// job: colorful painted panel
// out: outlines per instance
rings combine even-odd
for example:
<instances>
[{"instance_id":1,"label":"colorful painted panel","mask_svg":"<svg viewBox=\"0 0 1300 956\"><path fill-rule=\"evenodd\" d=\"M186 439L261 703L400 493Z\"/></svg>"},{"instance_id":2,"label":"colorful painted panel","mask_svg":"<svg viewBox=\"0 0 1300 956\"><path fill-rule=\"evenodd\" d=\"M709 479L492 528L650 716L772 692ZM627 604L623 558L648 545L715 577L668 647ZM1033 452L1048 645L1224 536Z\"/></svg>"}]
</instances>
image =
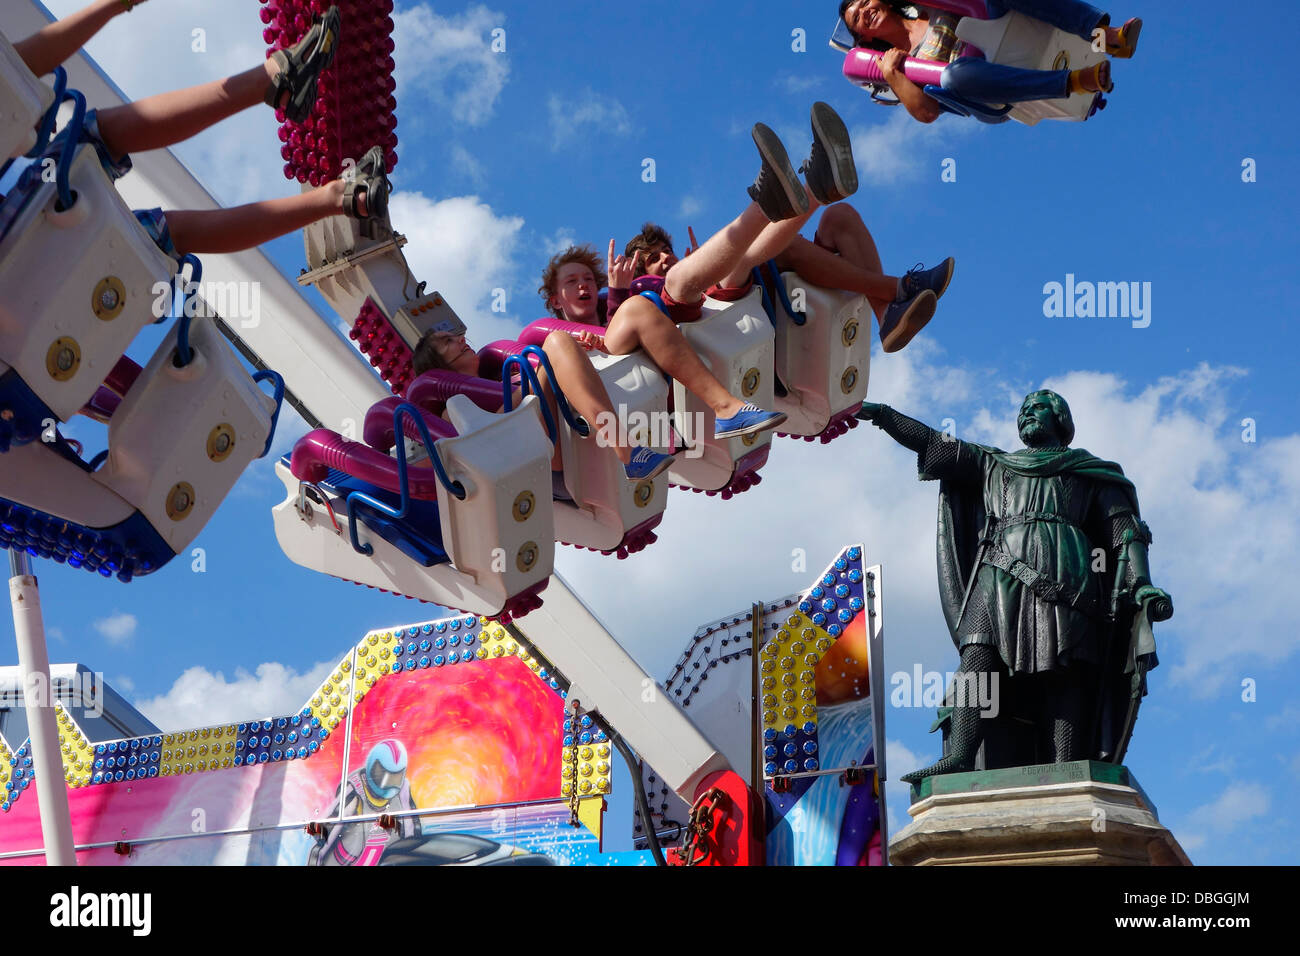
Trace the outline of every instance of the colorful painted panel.
<instances>
[{"instance_id":1,"label":"colorful painted panel","mask_svg":"<svg viewBox=\"0 0 1300 956\"><path fill-rule=\"evenodd\" d=\"M863 568L861 546L846 548L802 594L760 605L758 683L755 689L751 658L755 637L752 609L701 626L663 686L756 789L763 789L767 803L767 862L776 865L879 865L882 861L884 815L874 745L883 732L883 672L879 649L883 639L879 568ZM689 806L665 787L652 768L643 768L642 784L649 799L652 825L667 839L674 839L688 819ZM634 837L644 846L644 823L638 815Z\"/></svg>"},{"instance_id":2,"label":"colorful painted panel","mask_svg":"<svg viewBox=\"0 0 1300 956\"><path fill-rule=\"evenodd\" d=\"M764 775L767 806L767 860L770 865L883 865L883 812L875 754L883 729L880 647L882 642L882 614L879 601L880 568L863 569L861 547L847 548L802 597L764 651L762 663Z\"/></svg>"},{"instance_id":3,"label":"colorful painted panel","mask_svg":"<svg viewBox=\"0 0 1300 956\"><path fill-rule=\"evenodd\" d=\"M577 862L598 851L601 815L612 778L608 740L598 730L564 717L565 682L516 644L501 626L465 616L369 634L343 658L296 714L92 744L66 711L57 714L76 843L96 863L408 865L448 862L520 862L542 850L557 855L551 862ZM15 749L0 741L0 862L35 863L42 861L36 787L27 742ZM580 796L579 816L592 832L571 827L573 782ZM480 841L453 838L469 825Z\"/></svg>"}]
</instances>

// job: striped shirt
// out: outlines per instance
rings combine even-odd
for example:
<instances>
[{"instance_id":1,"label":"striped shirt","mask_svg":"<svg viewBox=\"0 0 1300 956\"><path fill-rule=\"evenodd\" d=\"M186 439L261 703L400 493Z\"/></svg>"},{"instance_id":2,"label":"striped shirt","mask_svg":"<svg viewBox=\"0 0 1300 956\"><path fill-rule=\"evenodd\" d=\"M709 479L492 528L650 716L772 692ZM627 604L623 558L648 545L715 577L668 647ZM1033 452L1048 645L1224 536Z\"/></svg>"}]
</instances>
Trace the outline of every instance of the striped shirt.
<instances>
[{"instance_id":1,"label":"striped shirt","mask_svg":"<svg viewBox=\"0 0 1300 956\"><path fill-rule=\"evenodd\" d=\"M920 59L948 63L955 59L961 41L957 38L956 28L960 17L949 13L931 12L929 19L929 27L922 43L913 50L911 55Z\"/></svg>"}]
</instances>

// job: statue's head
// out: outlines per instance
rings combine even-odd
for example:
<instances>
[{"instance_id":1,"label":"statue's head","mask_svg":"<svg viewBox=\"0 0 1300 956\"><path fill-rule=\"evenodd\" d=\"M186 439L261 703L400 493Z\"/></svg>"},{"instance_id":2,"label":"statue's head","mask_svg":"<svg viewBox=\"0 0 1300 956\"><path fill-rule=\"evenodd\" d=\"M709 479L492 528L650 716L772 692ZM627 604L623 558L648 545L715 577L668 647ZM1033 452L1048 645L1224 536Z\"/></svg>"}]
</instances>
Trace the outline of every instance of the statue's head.
<instances>
[{"instance_id":1,"label":"statue's head","mask_svg":"<svg viewBox=\"0 0 1300 956\"><path fill-rule=\"evenodd\" d=\"M1075 437L1075 428L1069 406L1061 396L1049 390L1040 390L1027 395L1021 407L1018 418L1018 427L1021 440L1029 447L1069 446Z\"/></svg>"}]
</instances>

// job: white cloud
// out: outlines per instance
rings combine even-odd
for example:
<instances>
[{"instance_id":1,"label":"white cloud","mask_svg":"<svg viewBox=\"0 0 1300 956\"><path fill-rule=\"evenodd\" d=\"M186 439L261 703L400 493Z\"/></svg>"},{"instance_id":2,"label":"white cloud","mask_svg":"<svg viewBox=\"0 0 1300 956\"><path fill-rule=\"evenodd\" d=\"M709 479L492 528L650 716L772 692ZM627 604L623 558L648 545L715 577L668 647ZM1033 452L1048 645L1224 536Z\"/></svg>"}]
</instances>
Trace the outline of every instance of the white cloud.
<instances>
[{"instance_id":1,"label":"white cloud","mask_svg":"<svg viewBox=\"0 0 1300 956\"><path fill-rule=\"evenodd\" d=\"M450 161L450 170L459 173L468 181L480 189L487 184L487 177L481 162L464 145L456 143L451 146L449 151Z\"/></svg>"},{"instance_id":2,"label":"white cloud","mask_svg":"<svg viewBox=\"0 0 1300 956\"><path fill-rule=\"evenodd\" d=\"M912 821L909 812L911 786L898 778L916 769L928 766L938 758L940 754L917 754L900 741L887 739L887 767L890 779L886 780L886 806L888 818L890 840L894 839L900 831Z\"/></svg>"},{"instance_id":3,"label":"white cloud","mask_svg":"<svg viewBox=\"0 0 1300 956\"><path fill-rule=\"evenodd\" d=\"M1221 834L1232 832L1250 820L1267 815L1271 802L1267 789L1260 783L1239 782L1231 784L1214 800L1195 809L1188 815L1187 822L1193 829L1192 836L1204 831Z\"/></svg>"},{"instance_id":4,"label":"white cloud","mask_svg":"<svg viewBox=\"0 0 1300 956\"><path fill-rule=\"evenodd\" d=\"M950 146L955 137L967 135L975 121L943 118L933 124L923 124L912 118L902 106L885 108L887 115L885 121L852 128L851 133L854 154L862 183L879 186L919 180L923 175L934 176L934 166L928 159L930 152L940 146Z\"/></svg>"},{"instance_id":5,"label":"white cloud","mask_svg":"<svg viewBox=\"0 0 1300 956\"><path fill-rule=\"evenodd\" d=\"M1300 707L1295 704L1287 704L1280 713L1274 714L1265 719L1264 726L1270 731L1288 730L1294 732L1296 728L1300 726Z\"/></svg>"},{"instance_id":6,"label":"white cloud","mask_svg":"<svg viewBox=\"0 0 1300 956\"><path fill-rule=\"evenodd\" d=\"M1190 760L1188 765L1200 773L1222 773L1230 776L1234 774L1238 762L1236 756L1231 754L1224 755L1220 753L1220 745L1212 744Z\"/></svg>"},{"instance_id":7,"label":"white cloud","mask_svg":"<svg viewBox=\"0 0 1300 956\"><path fill-rule=\"evenodd\" d=\"M137 618L133 614L118 612L114 612L111 616L94 621L93 626L111 645L122 646L128 643L135 634L138 624Z\"/></svg>"},{"instance_id":8,"label":"white cloud","mask_svg":"<svg viewBox=\"0 0 1300 956\"><path fill-rule=\"evenodd\" d=\"M577 101L567 101L553 93L548 100L548 109L552 131L552 149L557 152L580 141L585 137L624 135L631 131L630 115L620 101L611 96L602 96L587 88Z\"/></svg>"},{"instance_id":9,"label":"white cloud","mask_svg":"<svg viewBox=\"0 0 1300 956\"><path fill-rule=\"evenodd\" d=\"M703 211L703 202L696 196L688 195L683 198L679 206L678 213L678 218L684 220L690 219Z\"/></svg>"},{"instance_id":10,"label":"white cloud","mask_svg":"<svg viewBox=\"0 0 1300 956\"><path fill-rule=\"evenodd\" d=\"M574 232L568 228L561 228L549 237L545 237L542 242L544 255L549 258L577 243ZM538 273L540 282L540 268Z\"/></svg>"},{"instance_id":11,"label":"white cloud","mask_svg":"<svg viewBox=\"0 0 1300 956\"><path fill-rule=\"evenodd\" d=\"M185 670L167 692L154 698L134 701L135 706L163 731L174 731L222 723L292 714L299 710L335 666L333 662L322 662L301 673L283 664L269 662L259 665L253 674L242 668L236 670L233 679L228 681L221 670L214 673L197 666Z\"/></svg>"},{"instance_id":12,"label":"white cloud","mask_svg":"<svg viewBox=\"0 0 1300 956\"><path fill-rule=\"evenodd\" d=\"M824 79L816 70L804 73L788 73L776 78L776 85L787 93L792 94L802 94L821 86Z\"/></svg>"},{"instance_id":13,"label":"white cloud","mask_svg":"<svg viewBox=\"0 0 1300 956\"><path fill-rule=\"evenodd\" d=\"M490 311L495 289L512 290L518 277L515 254L524 220L514 216L499 216L475 195L434 200L418 192L396 192L389 205L394 226L410 240L405 252L416 279L427 280L429 290L439 290L468 326L472 343L479 347L502 337L514 337L521 325ZM507 298L508 313L515 313L524 306Z\"/></svg>"},{"instance_id":14,"label":"white cloud","mask_svg":"<svg viewBox=\"0 0 1300 956\"><path fill-rule=\"evenodd\" d=\"M441 16L427 2L394 13L395 71L400 122L403 115L413 118L430 106L434 115L449 115L458 125L481 126L492 118L497 99L509 78L509 55L492 51L492 30L505 27L505 15L480 5L471 7L460 14Z\"/></svg>"}]
</instances>

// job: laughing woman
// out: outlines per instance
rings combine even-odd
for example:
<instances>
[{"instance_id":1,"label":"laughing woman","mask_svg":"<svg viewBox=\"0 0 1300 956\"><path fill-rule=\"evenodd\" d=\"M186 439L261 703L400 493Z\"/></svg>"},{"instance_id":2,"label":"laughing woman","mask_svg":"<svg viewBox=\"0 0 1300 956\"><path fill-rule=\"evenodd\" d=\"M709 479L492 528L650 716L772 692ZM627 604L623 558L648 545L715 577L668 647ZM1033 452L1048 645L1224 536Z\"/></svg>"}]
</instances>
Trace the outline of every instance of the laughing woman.
<instances>
[{"instance_id":1,"label":"laughing woman","mask_svg":"<svg viewBox=\"0 0 1300 956\"><path fill-rule=\"evenodd\" d=\"M893 0L841 0L839 14L859 46L881 51L880 68L892 90L914 119L931 124L943 111L939 103L905 75L904 68L908 55L949 64L942 74L942 89L966 100L991 105L1064 98L1079 92L1111 92L1109 60L1078 71L1029 70L990 63L976 56L955 56L959 43L955 29L960 16ZM1135 17L1119 28L1110 27L1110 15L1079 0L984 0L988 18L995 19L1014 10L1092 42L1097 29L1104 31L1106 52L1117 59L1133 57L1143 22Z\"/></svg>"}]
</instances>

